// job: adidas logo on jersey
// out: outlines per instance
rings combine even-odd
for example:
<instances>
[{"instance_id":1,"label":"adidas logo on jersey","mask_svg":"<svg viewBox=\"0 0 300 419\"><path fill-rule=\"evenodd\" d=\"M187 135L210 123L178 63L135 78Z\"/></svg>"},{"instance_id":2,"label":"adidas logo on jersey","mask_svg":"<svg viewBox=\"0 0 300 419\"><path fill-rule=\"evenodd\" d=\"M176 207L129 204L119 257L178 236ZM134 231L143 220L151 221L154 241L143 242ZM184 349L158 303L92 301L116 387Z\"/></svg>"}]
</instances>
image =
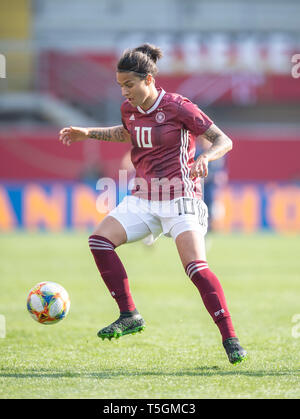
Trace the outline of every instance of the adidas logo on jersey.
<instances>
[{"instance_id":1,"label":"adidas logo on jersey","mask_svg":"<svg viewBox=\"0 0 300 419\"><path fill-rule=\"evenodd\" d=\"M135 118L134 114L132 114L129 119L130 120L135 120Z\"/></svg>"}]
</instances>

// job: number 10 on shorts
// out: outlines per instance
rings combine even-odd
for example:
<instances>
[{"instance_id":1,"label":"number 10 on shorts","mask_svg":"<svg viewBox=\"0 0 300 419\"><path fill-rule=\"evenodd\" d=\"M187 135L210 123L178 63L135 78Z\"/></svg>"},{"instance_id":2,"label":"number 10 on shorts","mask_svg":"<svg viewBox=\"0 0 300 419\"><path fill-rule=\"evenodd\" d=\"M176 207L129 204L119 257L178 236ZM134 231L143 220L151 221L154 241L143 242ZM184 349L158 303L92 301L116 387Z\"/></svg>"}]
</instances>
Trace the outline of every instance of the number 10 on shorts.
<instances>
[{"instance_id":1,"label":"number 10 on shorts","mask_svg":"<svg viewBox=\"0 0 300 419\"><path fill-rule=\"evenodd\" d=\"M197 215L199 224L203 226L207 225L207 208L204 202L200 200L194 200L193 198L183 197L174 202L178 208L178 215Z\"/></svg>"},{"instance_id":2,"label":"number 10 on shorts","mask_svg":"<svg viewBox=\"0 0 300 419\"><path fill-rule=\"evenodd\" d=\"M195 215L195 211L194 202L192 198L186 198L184 197L179 199L174 203L177 205L178 209L178 215L179 215L186 214L184 215L190 214Z\"/></svg>"},{"instance_id":3,"label":"number 10 on shorts","mask_svg":"<svg viewBox=\"0 0 300 419\"><path fill-rule=\"evenodd\" d=\"M6 334L6 330L5 317L4 315L0 315L0 338L5 338Z\"/></svg>"}]
</instances>

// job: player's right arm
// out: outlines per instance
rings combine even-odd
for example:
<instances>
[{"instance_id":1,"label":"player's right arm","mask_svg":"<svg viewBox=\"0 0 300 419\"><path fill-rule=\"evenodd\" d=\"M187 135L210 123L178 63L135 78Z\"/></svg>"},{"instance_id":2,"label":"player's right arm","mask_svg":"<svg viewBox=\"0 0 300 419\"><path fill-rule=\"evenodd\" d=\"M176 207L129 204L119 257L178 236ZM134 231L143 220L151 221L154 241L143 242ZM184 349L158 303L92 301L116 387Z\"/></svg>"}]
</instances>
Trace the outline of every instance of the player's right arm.
<instances>
[{"instance_id":1,"label":"player's right arm","mask_svg":"<svg viewBox=\"0 0 300 419\"><path fill-rule=\"evenodd\" d=\"M59 140L64 144L69 146L74 142L82 141L88 139L93 139L105 141L118 142L130 142L131 138L129 132L125 129L123 125L118 126L110 127L98 127L92 128L74 127L72 126L64 128L60 131Z\"/></svg>"}]
</instances>

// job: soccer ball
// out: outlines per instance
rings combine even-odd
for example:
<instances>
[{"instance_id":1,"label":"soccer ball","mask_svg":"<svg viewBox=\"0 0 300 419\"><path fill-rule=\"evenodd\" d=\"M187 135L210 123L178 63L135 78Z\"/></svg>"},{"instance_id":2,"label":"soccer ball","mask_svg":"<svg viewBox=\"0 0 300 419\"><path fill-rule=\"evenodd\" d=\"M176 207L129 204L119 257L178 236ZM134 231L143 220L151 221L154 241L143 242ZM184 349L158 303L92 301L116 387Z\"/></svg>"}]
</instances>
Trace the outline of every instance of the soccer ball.
<instances>
[{"instance_id":1,"label":"soccer ball","mask_svg":"<svg viewBox=\"0 0 300 419\"><path fill-rule=\"evenodd\" d=\"M27 308L33 319L42 324L53 324L58 322L65 318L68 313L70 306L70 300L67 291L59 284L52 282L41 282L34 286L30 291L27 298Z\"/></svg>"}]
</instances>

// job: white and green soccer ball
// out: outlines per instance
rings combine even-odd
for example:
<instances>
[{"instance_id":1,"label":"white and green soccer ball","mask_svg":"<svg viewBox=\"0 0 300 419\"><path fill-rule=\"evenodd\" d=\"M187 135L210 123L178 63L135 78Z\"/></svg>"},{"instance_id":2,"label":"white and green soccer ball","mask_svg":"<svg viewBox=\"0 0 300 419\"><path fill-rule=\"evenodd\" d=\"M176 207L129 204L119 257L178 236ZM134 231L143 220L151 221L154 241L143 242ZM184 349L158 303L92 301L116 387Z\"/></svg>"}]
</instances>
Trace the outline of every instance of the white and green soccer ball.
<instances>
[{"instance_id":1,"label":"white and green soccer ball","mask_svg":"<svg viewBox=\"0 0 300 419\"><path fill-rule=\"evenodd\" d=\"M54 282L41 282L34 286L30 291L27 298L27 308L33 319L42 324L53 324L58 322L65 318L69 311L70 305L70 299L66 290L60 285Z\"/></svg>"}]
</instances>

